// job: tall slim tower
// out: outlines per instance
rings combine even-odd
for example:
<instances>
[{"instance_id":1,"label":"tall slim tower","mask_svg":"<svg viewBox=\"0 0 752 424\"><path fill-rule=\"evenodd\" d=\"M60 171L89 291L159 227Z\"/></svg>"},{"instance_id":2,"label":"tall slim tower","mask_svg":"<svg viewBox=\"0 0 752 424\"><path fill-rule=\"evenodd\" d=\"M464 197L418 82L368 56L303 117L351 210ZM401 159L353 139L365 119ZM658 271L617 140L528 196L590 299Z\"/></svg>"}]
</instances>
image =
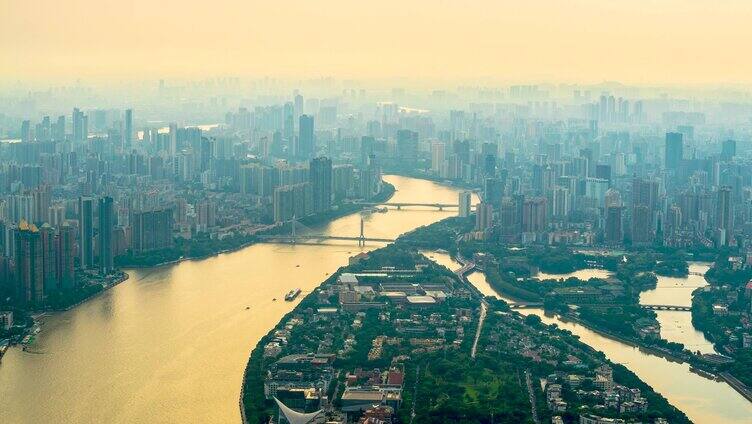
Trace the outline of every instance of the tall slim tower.
<instances>
[{"instance_id":1,"label":"tall slim tower","mask_svg":"<svg viewBox=\"0 0 752 424\"><path fill-rule=\"evenodd\" d=\"M99 266L102 274L106 274L112 271L114 267L113 250L113 243L112 238L114 227L113 199L110 197L104 197L99 199L98 210L98 218L99 256Z\"/></svg>"},{"instance_id":2,"label":"tall slim tower","mask_svg":"<svg viewBox=\"0 0 752 424\"><path fill-rule=\"evenodd\" d=\"M313 197L313 208L315 213L327 212L331 209L332 197L332 164L330 159L326 157L321 157L311 160L309 169L310 175L309 179L312 185Z\"/></svg>"},{"instance_id":3,"label":"tall slim tower","mask_svg":"<svg viewBox=\"0 0 752 424\"><path fill-rule=\"evenodd\" d=\"M682 133L670 132L666 133L665 146L665 169L677 169L681 163L683 156L683 137Z\"/></svg>"},{"instance_id":4,"label":"tall slim tower","mask_svg":"<svg viewBox=\"0 0 752 424\"><path fill-rule=\"evenodd\" d=\"M315 154L314 127L314 117L306 114L300 116L299 125L299 133L295 152L295 156L306 159L312 158Z\"/></svg>"},{"instance_id":5,"label":"tall slim tower","mask_svg":"<svg viewBox=\"0 0 752 424\"><path fill-rule=\"evenodd\" d=\"M59 227L56 239L56 278L61 289L71 289L75 286L74 269L74 259L75 253L74 249L75 235L75 230L68 223L64 223Z\"/></svg>"},{"instance_id":6,"label":"tall slim tower","mask_svg":"<svg viewBox=\"0 0 752 424\"><path fill-rule=\"evenodd\" d=\"M40 234L38 229L34 224L30 224L23 220L19 225L18 230L15 234L15 255L16 261L17 291L19 299L22 303L39 302L43 300L44 292L44 258Z\"/></svg>"},{"instance_id":7,"label":"tall slim tower","mask_svg":"<svg viewBox=\"0 0 752 424\"><path fill-rule=\"evenodd\" d=\"M134 135L133 128L133 110L128 108L125 112L125 119L124 138L123 136L125 150L129 150L132 146L133 136Z\"/></svg>"},{"instance_id":8,"label":"tall slim tower","mask_svg":"<svg viewBox=\"0 0 752 424\"><path fill-rule=\"evenodd\" d=\"M79 250L80 268L85 269L93 267L94 263L93 230L94 210L94 199L87 197L79 197Z\"/></svg>"},{"instance_id":9,"label":"tall slim tower","mask_svg":"<svg viewBox=\"0 0 752 424\"><path fill-rule=\"evenodd\" d=\"M464 191L459 194L459 204L458 217L466 217L470 216L471 210L471 199L472 195L470 191Z\"/></svg>"},{"instance_id":10,"label":"tall slim tower","mask_svg":"<svg viewBox=\"0 0 752 424\"><path fill-rule=\"evenodd\" d=\"M719 189L716 207L716 228L718 234L716 238L719 245L728 245L733 233L733 215L732 194L730 186L724 186Z\"/></svg>"}]
</instances>

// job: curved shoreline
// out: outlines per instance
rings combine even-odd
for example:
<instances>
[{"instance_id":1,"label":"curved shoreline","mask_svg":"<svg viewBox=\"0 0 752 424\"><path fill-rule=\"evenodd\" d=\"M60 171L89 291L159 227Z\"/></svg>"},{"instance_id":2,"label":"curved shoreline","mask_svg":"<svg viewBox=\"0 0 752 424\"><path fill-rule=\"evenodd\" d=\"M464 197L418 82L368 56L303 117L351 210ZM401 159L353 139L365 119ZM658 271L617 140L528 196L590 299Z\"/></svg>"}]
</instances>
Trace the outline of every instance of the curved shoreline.
<instances>
[{"instance_id":1,"label":"curved shoreline","mask_svg":"<svg viewBox=\"0 0 752 424\"><path fill-rule=\"evenodd\" d=\"M178 264L187 261L198 261L218 256L227 253L233 253L241 250L258 243L258 240L252 240L235 247L222 250L204 255L193 257L182 257L172 260L150 265L130 265L124 266L120 269L127 270L133 269L144 270ZM359 207L351 210L341 211L336 211L327 217L313 223L313 225L321 225L329 223L337 219L357 213L363 209ZM387 182L383 183L391 188L380 194L373 200L378 203L384 203L389 201L397 191L395 187Z\"/></svg>"},{"instance_id":2,"label":"curved shoreline","mask_svg":"<svg viewBox=\"0 0 752 424\"><path fill-rule=\"evenodd\" d=\"M223 254L237 252L258 243L258 241L254 240L242 244L234 248L223 250L198 257L183 257L153 265L136 266L126 266L118 268L122 275L118 279L101 290L82 299L77 302L60 309L54 309L38 311L37 317L41 317L48 314L60 313L69 311L101 295L120 284L130 279L129 271L134 270L145 270L156 269L178 264L187 261L199 261L219 256ZM392 198L397 190L393 185L383 180L383 182L387 189L382 191L374 200L377 202L386 202ZM315 224L326 224L338 219L357 213L362 209L358 208L337 213L334 213ZM37 324L36 318L34 321Z\"/></svg>"}]
</instances>

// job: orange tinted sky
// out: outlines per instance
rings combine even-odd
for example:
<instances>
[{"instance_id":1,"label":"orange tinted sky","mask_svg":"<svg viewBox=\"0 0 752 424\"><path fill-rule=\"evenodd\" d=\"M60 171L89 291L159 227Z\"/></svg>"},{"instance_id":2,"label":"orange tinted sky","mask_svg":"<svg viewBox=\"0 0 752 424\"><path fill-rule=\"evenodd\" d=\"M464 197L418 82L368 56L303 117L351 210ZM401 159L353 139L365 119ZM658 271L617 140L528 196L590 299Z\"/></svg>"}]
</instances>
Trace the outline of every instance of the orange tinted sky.
<instances>
[{"instance_id":1,"label":"orange tinted sky","mask_svg":"<svg viewBox=\"0 0 752 424\"><path fill-rule=\"evenodd\" d=\"M0 0L0 80L36 80L105 77L110 78L244 76L375 78L401 77L452 80L484 78L502 81L550 81L595 82L613 80L634 83L715 83L752 82L752 1L748 0L476 0L455 1L435 0L278 0L274 1L234 0L191 1L185 0Z\"/></svg>"}]
</instances>

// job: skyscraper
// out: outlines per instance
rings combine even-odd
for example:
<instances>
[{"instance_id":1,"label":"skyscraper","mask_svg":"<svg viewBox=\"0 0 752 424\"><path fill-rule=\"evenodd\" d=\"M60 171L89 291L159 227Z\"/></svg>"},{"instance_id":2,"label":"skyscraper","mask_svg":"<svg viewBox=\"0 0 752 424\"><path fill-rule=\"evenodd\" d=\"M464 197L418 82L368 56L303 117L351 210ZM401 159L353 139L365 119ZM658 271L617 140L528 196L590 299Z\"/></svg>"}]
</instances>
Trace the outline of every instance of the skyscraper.
<instances>
[{"instance_id":1,"label":"skyscraper","mask_svg":"<svg viewBox=\"0 0 752 424\"><path fill-rule=\"evenodd\" d=\"M731 139L722 141L721 160L728 162L732 161L736 153L736 141Z\"/></svg>"},{"instance_id":2,"label":"skyscraper","mask_svg":"<svg viewBox=\"0 0 752 424\"><path fill-rule=\"evenodd\" d=\"M309 179L312 185L313 197L313 208L315 213L320 213L327 212L331 209L332 193L332 164L330 159L326 157L319 157L310 161L309 172L310 172Z\"/></svg>"},{"instance_id":3,"label":"skyscraper","mask_svg":"<svg viewBox=\"0 0 752 424\"><path fill-rule=\"evenodd\" d=\"M294 136L294 124L295 116L294 105L290 102L286 102L283 107L283 135L286 140L292 140Z\"/></svg>"},{"instance_id":4,"label":"skyscraper","mask_svg":"<svg viewBox=\"0 0 752 424\"><path fill-rule=\"evenodd\" d=\"M74 251L75 233L74 228L67 223L64 223L59 227L55 242L56 256L56 279L60 289L72 289L75 283L74 274Z\"/></svg>"},{"instance_id":5,"label":"skyscraper","mask_svg":"<svg viewBox=\"0 0 752 424\"><path fill-rule=\"evenodd\" d=\"M553 217L560 219L564 219L568 217L571 210L569 189L565 187L557 186L553 188Z\"/></svg>"},{"instance_id":6,"label":"skyscraper","mask_svg":"<svg viewBox=\"0 0 752 424\"><path fill-rule=\"evenodd\" d=\"M314 119L311 115L300 115L299 124L299 133L294 153L296 157L303 159L308 159L313 157L315 153L314 126Z\"/></svg>"},{"instance_id":7,"label":"skyscraper","mask_svg":"<svg viewBox=\"0 0 752 424\"><path fill-rule=\"evenodd\" d=\"M719 245L728 245L733 235L733 215L732 194L731 187L723 186L718 191L718 195L716 207L716 227L717 233L716 240Z\"/></svg>"},{"instance_id":8,"label":"skyscraper","mask_svg":"<svg viewBox=\"0 0 752 424\"><path fill-rule=\"evenodd\" d=\"M524 232L539 233L545 232L547 228L547 201L545 197L537 197L523 201L522 221L523 229Z\"/></svg>"},{"instance_id":9,"label":"skyscraper","mask_svg":"<svg viewBox=\"0 0 752 424\"><path fill-rule=\"evenodd\" d=\"M445 156L446 152L446 144L441 142L435 142L431 144L431 171L436 174L440 176L442 172L446 158Z\"/></svg>"},{"instance_id":10,"label":"skyscraper","mask_svg":"<svg viewBox=\"0 0 752 424\"><path fill-rule=\"evenodd\" d=\"M44 296L44 269L43 267L44 259L40 234L38 229L34 224L30 224L25 221L21 221L15 236L15 253L17 288L17 298L21 303L38 302L42 301Z\"/></svg>"},{"instance_id":11,"label":"skyscraper","mask_svg":"<svg viewBox=\"0 0 752 424\"><path fill-rule=\"evenodd\" d=\"M41 245L42 255L42 262L43 284L44 292L45 296L49 293L58 289L58 282L56 276L56 261L55 234L53 229L49 224L45 223L39 229L39 240Z\"/></svg>"},{"instance_id":12,"label":"skyscraper","mask_svg":"<svg viewBox=\"0 0 752 424\"><path fill-rule=\"evenodd\" d=\"M132 235L131 250L139 254L155 250L170 248L173 246L173 210L169 208L145 211L134 212L131 219Z\"/></svg>"},{"instance_id":13,"label":"skyscraper","mask_svg":"<svg viewBox=\"0 0 752 424\"><path fill-rule=\"evenodd\" d=\"M304 99L302 95L298 94L297 93L294 97L294 102L295 118L298 119L304 112Z\"/></svg>"},{"instance_id":14,"label":"skyscraper","mask_svg":"<svg viewBox=\"0 0 752 424\"><path fill-rule=\"evenodd\" d=\"M468 217L471 212L471 203L472 193L469 191L464 191L459 193L459 204L458 217Z\"/></svg>"},{"instance_id":15,"label":"skyscraper","mask_svg":"<svg viewBox=\"0 0 752 424\"><path fill-rule=\"evenodd\" d=\"M128 108L125 112L124 135L123 139L124 143L124 147L129 150L132 146L134 132L133 131L133 110Z\"/></svg>"},{"instance_id":16,"label":"skyscraper","mask_svg":"<svg viewBox=\"0 0 752 424\"><path fill-rule=\"evenodd\" d=\"M632 234L632 242L635 244L647 244L653 242L652 223L652 216L650 209L646 206L642 204L638 204L633 207L632 214L632 226L631 230Z\"/></svg>"},{"instance_id":17,"label":"skyscraper","mask_svg":"<svg viewBox=\"0 0 752 424\"><path fill-rule=\"evenodd\" d=\"M87 269L94 266L93 224L94 216L94 199L87 197L79 197L79 252L80 268Z\"/></svg>"},{"instance_id":18,"label":"skyscraper","mask_svg":"<svg viewBox=\"0 0 752 424\"><path fill-rule=\"evenodd\" d=\"M29 120L25 120L22 122L21 131L21 141L25 143L28 142L32 141L32 139L31 124Z\"/></svg>"},{"instance_id":19,"label":"skyscraper","mask_svg":"<svg viewBox=\"0 0 752 424\"><path fill-rule=\"evenodd\" d=\"M493 207L490 203L483 202L476 204L476 222L475 231L485 231L491 228L493 224Z\"/></svg>"},{"instance_id":20,"label":"skyscraper","mask_svg":"<svg viewBox=\"0 0 752 424\"><path fill-rule=\"evenodd\" d=\"M98 203L98 231L99 253L99 267L102 274L106 274L112 271L114 267L114 260L113 256L114 248L112 239L114 228L114 222L113 199L110 197L102 197Z\"/></svg>"},{"instance_id":21,"label":"skyscraper","mask_svg":"<svg viewBox=\"0 0 752 424\"><path fill-rule=\"evenodd\" d=\"M417 162L418 144L418 133L413 131L403 129L397 131L397 160L404 165L413 165Z\"/></svg>"},{"instance_id":22,"label":"skyscraper","mask_svg":"<svg viewBox=\"0 0 752 424\"><path fill-rule=\"evenodd\" d=\"M670 132L666 133L665 144L665 168L674 170L678 168L682 161L683 157L683 137L682 133Z\"/></svg>"}]
</instances>

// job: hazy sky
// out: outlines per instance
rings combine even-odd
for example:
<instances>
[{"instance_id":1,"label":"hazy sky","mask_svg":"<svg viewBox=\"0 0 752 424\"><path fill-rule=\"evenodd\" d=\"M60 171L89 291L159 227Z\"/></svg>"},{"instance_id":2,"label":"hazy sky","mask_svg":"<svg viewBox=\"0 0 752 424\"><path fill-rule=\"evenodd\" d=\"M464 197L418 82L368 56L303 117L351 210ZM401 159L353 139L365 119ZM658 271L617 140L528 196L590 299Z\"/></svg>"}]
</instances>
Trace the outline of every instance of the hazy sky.
<instances>
[{"instance_id":1,"label":"hazy sky","mask_svg":"<svg viewBox=\"0 0 752 424\"><path fill-rule=\"evenodd\" d=\"M431 80L492 79L502 81L550 81L593 82L616 80L632 83L752 83L752 0L475 0L453 1L431 0L284 0L266 1L244 0L0 0L0 77L1 81L85 78L129 78L235 76L319 77L324 76L364 79L402 77Z\"/></svg>"}]
</instances>

